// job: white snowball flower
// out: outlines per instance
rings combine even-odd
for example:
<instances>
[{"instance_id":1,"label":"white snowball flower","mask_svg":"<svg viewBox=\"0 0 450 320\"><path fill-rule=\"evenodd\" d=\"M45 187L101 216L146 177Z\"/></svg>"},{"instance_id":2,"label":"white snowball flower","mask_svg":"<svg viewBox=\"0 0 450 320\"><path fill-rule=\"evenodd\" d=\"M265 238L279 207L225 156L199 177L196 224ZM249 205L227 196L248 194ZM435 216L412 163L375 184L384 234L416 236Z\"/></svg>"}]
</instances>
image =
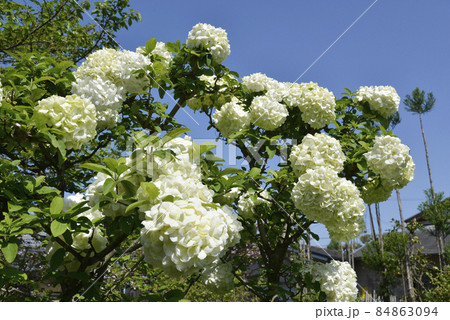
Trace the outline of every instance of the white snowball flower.
<instances>
[{"instance_id":1,"label":"white snowball flower","mask_svg":"<svg viewBox=\"0 0 450 320\"><path fill-rule=\"evenodd\" d=\"M72 85L72 92L83 98L88 99L95 105L97 113L97 126L100 128L112 128L117 122L119 117L118 112L125 98L125 92L123 87L118 87L108 79L84 77L79 79L74 83Z\"/></svg>"},{"instance_id":2,"label":"white snowball flower","mask_svg":"<svg viewBox=\"0 0 450 320\"><path fill-rule=\"evenodd\" d=\"M275 84L269 89L268 90L265 95L279 102L282 102L289 94L290 89L293 84L288 82L279 82Z\"/></svg>"},{"instance_id":3,"label":"white snowball flower","mask_svg":"<svg viewBox=\"0 0 450 320\"><path fill-rule=\"evenodd\" d=\"M203 48L209 50L212 56L213 61L217 63L222 63L227 57L230 53L230 47L226 31L221 28L216 28L211 25L203 23L196 24L188 34L188 38L185 45L189 48Z\"/></svg>"},{"instance_id":4,"label":"white snowball flower","mask_svg":"<svg viewBox=\"0 0 450 320\"><path fill-rule=\"evenodd\" d=\"M346 158L341 148L339 141L334 138L323 133L319 134L317 133L313 135L308 134L302 139L302 143L293 147L289 159L294 172L298 176L306 172L307 169L313 169L319 166L326 166L337 172L343 171L343 165Z\"/></svg>"},{"instance_id":5,"label":"white snowball flower","mask_svg":"<svg viewBox=\"0 0 450 320\"><path fill-rule=\"evenodd\" d=\"M250 124L250 117L248 112L243 109L243 107L234 100L230 102L224 104L220 109L215 111L212 117L217 128L221 132L224 137L229 137L231 134L247 128Z\"/></svg>"},{"instance_id":6,"label":"white snowball flower","mask_svg":"<svg viewBox=\"0 0 450 320\"><path fill-rule=\"evenodd\" d=\"M116 85L121 77L119 59L120 51L113 49L101 49L94 52L88 55L86 59L78 68L74 73L75 79L81 79L89 77L89 78L94 79L98 77L102 79L111 81Z\"/></svg>"},{"instance_id":7,"label":"white snowball flower","mask_svg":"<svg viewBox=\"0 0 450 320\"><path fill-rule=\"evenodd\" d=\"M198 199L206 203L212 203L213 196L214 192L211 190L198 179L188 178L180 176L169 176L161 175L152 183L161 191L155 201L156 202L163 201L164 197L171 196L180 200L188 200L192 198ZM149 196L143 188L139 187L136 196L138 200L144 200L149 199Z\"/></svg>"},{"instance_id":8,"label":"white snowball flower","mask_svg":"<svg viewBox=\"0 0 450 320\"><path fill-rule=\"evenodd\" d=\"M82 145L91 140L96 136L96 127L97 123L95 106L88 100L75 95L70 95L65 97L54 96L41 100L35 108L35 112L38 119L44 121L47 125L61 130L62 139L65 144L67 149L80 149Z\"/></svg>"},{"instance_id":9,"label":"white snowball flower","mask_svg":"<svg viewBox=\"0 0 450 320\"><path fill-rule=\"evenodd\" d=\"M200 158L200 154L194 154L193 145L190 136L186 136L183 138L177 138L171 140L163 146L158 149L162 150L171 151L177 156L175 158L171 157L166 157L165 159L155 156L153 158L153 178L155 179L162 175L169 176L178 176L200 180L201 178L201 170L199 164Z\"/></svg>"},{"instance_id":10,"label":"white snowball flower","mask_svg":"<svg viewBox=\"0 0 450 320\"><path fill-rule=\"evenodd\" d=\"M356 102L363 101L367 101L369 105L372 110L377 112L384 117L388 117L392 115L397 112L401 100L399 96L394 88L390 86L361 86L356 95L353 99L355 103Z\"/></svg>"},{"instance_id":11,"label":"white snowball flower","mask_svg":"<svg viewBox=\"0 0 450 320\"><path fill-rule=\"evenodd\" d=\"M118 120L119 122L120 116L118 110L110 109L106 109L105 110L101 110L101 111L97 110L97 119L99 126L100 129L109 128L114 128L117 124Z\"/></svg>"},{"instance_id":12,"label":"white snowball flower","mask_svg":"<svg viewBox=\"0 0 450 320\"><path fill-rule=\"evenodd\" d=\"M250 121L257 126L265 130L273 130L281 126L285 121L288 114L287 108L282 104L271 98L266 96L259 96L254 98L251 104L250 109Z\"/></svg>"},{"instance_id":13,"label":"white snowball flower","mask_svg":"<svg viewBox=\"0 0 450 320\"><path fill-rule=\"evenodd\" d=\"M120 67L120 83L128 93L136 94L140 92L149 86L149 80L146 75L142 76L132 73L137 70L144 69L148 66L152 65L151 60L147 57L139 53L131 51L123 50L119 56L119 61L117 61ZM148 72L144 73L148 75Z\"/></svg>"},{"instance_id":14,"label":"white snowball flower","mask_svg":"<svg viewBox=\"0 0 450 320\"><path fill-rule=\"evenodd\" d=\"M204 206L202 201L196 198L188 200L177 200L173 202L163 202L154 206L150 210L145 212L146 220L142 222L144 226L141 232L141 240L144 250L145 260L149 263L164 270L171 275L189 275L203 268L212 264L224 254L227 248L237 243L240 239L241 224L237 220L230 207L226 206L215 209L208 206Z\"/></svg>"},{"instance_id":15,"label":"white snowball flower","mask_svg":"<svg viewBox=\"0 0 450 320\"><path fill-rule=\"evenodd\" d=\"M76 81L72 85L72 92L90 100L96 107L100 128L110 128L115 126L119 118L118 111L121 107L127 93L137 94L149 86L148 71L145 71L143 76L134 72L138 70L143 69L152 64L149 58L139 53L125 50L121 51L112 49L103 49L92 52L74 73Z\"/></svg>"},{"instance_id":16,"label":"white snowball flower","mask_svg":"<svg viewBox=\"0 0 450 320\"><path fill-rule=\"evenodd\" d=\"M355 301L358 292L356 274L348 262L340 262L334 260L327 264L321 264L319 263L315 264L312 270L312 274L315 280L320 282L321 290L326 293L329 302L348 302Z\"/></svg>"},{"instance_id":17,"label":"white snowball flower","mask_svg":"<svg viewBox=\"0 0 450 320\"><path fill-rule=\"evenodd\" d=\"M201 179L201 172L199 164L200 159L200 155L194 153L193 144L189 136L185 136L185 138L177 138L172 140L161 146L150 146L143 149L139 149L135 150L133 159L130 162L130 166L137 172L145 176L155 179L162 175L167 176L179 176L189 178ZM154 153L157 151L166 151L165 159ZM168 152L173 152L174 156L173 156Z\"/></svg>"},{"instance_id":18,"label":"white snowball flower","mask_svg":"<svg viewBox=\"0 0 450 320\"><path fill-rule=\"evenodd\" d=\"M232 272L232 266L230 262L226 263L219 262L214 263L214 265L206 267L202 273L202 281L205 286L211 291L217 294L222 294L226 293L234 288L234 276Z\"/></svg>"},{"instance_id":19,"label":"white snowball flower","mask_svg":"<svg viewBox=\"0 0 450 320\"><path fill-rule=\"evenodd\" d=\"M268 192L265 190L261 192L260 196L252 192L247 192L243 194L239 197L238 204L238 209L239 215L247 219L254 219L255 211L257 205L266 204L270 206L271 204L270 200L271 198Z\"/></svg>"},{"instance_id":20,"label":"white snowball flower","mask_svg":"<svg viewBox=\"0 0 450 320\"><path fill-rule=\"evenodd\" d=\"M242 79L242 83L246 86L250 93L251 92L260 92L278 88L278 82L274 79L271 78L264 74L260 73L255 73L248 76L244 76Z\"/></svg>"},{"instance_id":21,"label":"white snowball flower","mask_svg":"<svg viewBox=\"0 0 450 320\"><path fill-rule=\"evenodd\" d=\"M336 117L335 114L335 105L336 107L335 97L332 92L328 91L328 89L320 87L317 83L309 82L311 83L294 84L289 88L287 96L285 98L286 103L291 107L297 106L302 113L302 120L315 129L320 129L334 121Z\"/></svg>"},{"instance_id":22,"label":"white snowball flower","mask_svg":"<svg viewBox=\"0 0 450 320\"><path fill-rule=\"evenodd\" d=\"M409 147L401 143L400 138L389 136L376 136L373 148L368 152L364 154L370 169L379 174L384 184L398 189L402 188L414 178L414 171L415 165L409 153Z\"/></svg>"},{"instance_id":23,"label":"white snowball flower","mask_svg":"<svg viewBox=\"0 0 450 320\"><path fill-rule=\"evenodd\" d=\"M137 93L139 92L148 85L148 79L146 77L140 78L137 74L133 74L133 72L147 67L152 64L149 58L139 53L126 50L121 51L112 49L101 49L90 54L77 70L74 73L75 78L77 79L92 78L90 79L100 78L104 80L108 80L117 86L122 89L130 93Z\"/></svg>"},{"instance_id":24,"label":"white snowball flower","mask_svg":"<svg viewBox=\"0 0 450 320\"><path fill-rule=\"evenodd\" d=\"M362 187L361 192L361 196L365 203L370 204L376 203L383 202L389 199L392 194L393 189L392 186L388 185L382 181L377 183L375 180L369 179L366 184Z\"/></svg>"},{"instance_id":25,"label":"white snowball flower","mask_svg":"<svg viewBox=\"0 0 450 320\"><path fill-rule=\"evenodd\" d=\"M360 197L360 193L354 184L344 178L338 177L336 171L329 167L325 166L321 166L314 169L307 169L305 173L300 176L292 191L291 196L295 206L299 209L311 220L315 220L325 225L329 232L331 239L339 241L347 241L353 239L363 231L364 225L363 217L365 210L365 206L363 201Z\"/></svg>"}]
</instances>

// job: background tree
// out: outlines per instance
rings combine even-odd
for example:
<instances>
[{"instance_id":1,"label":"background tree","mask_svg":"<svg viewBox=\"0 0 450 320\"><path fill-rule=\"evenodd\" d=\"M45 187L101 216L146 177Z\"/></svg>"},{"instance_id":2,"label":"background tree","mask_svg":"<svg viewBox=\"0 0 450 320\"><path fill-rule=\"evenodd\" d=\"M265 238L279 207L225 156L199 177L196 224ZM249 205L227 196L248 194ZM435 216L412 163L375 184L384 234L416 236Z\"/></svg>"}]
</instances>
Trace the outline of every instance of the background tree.
<instances>
[{"instance_id":1,"label":"background tree","mask_svg":"<svg viewBox=\"0 0 450 320\"><path fill-rule=\"evenodd\" d=\"M6 0L2 2L2 9L0 13L0 65L10 64L20 55L27 52L51 56L60 60L69 60L76 64L83 59L90 53L102 47L113 48L118 48L118 44L114 39L116 32L123 28L127 29L134 21L140 21L140 14L129 8L129 0L111 0L98 2L62 0L44 1L31 1L31 3ZM93 18L85 19L86 14Z\"/></svg>"},{"instance_id":2,"label":"background tree","mask_svg":"<svg viewBox=\"0 0 450 320\"><path fill-rule=\"evenodd\" d=\"M425 191L426 200L419 205L418 210L424 214L424 218L429 221L433 228L424 228L425 231L436 237L436 239L439 257L439 265L440 269L447 264L445 252L445 240L450 233L450 199L444 197L444 193L442 192L432 194L432 190L429 189Z\"/></svg>"},{"instance_id":3,"label":"background tree","mask_svg":"<svg viewBox=\"0 0 450 320\"><path fill-rule=\"evenodd\" d=\"M411 95L407 95L403 102L407 111L419 115L420 124L423 140L425 151L428 171L430 183L431 192L434 198L434 190L432 178L430 162L428 150L423 126L422 115L432 110L435 104L436 100L432 92L427 93L425 99L425 91L416 88L412 91Z\"/></svg>"},{"instance_id":4,"label":"background tree","mask_svg":"<svg viewBox=\"0 0 450 320\"><path fill-rule=\"evenodd\" d=\"M398 231L401 227L400 223L397 221L393 229L383 236L384 251L381 250L379 241L372 241L366 244L362 251L362 261L372 269L377 271L381 274L381 279L377 293L381 295L385 301L389 301L389 296L393 294L400 278L403 286L403 290L405 298L409 295L409 291L406 286L406 258L410 259L411 277L416 288L424 288L423 277L426 268L426 264L424 258L419 249L420 245L414 231L420 226L414 222L407 226L406 230L406 234Z\"/></svg>"}]
</instances>

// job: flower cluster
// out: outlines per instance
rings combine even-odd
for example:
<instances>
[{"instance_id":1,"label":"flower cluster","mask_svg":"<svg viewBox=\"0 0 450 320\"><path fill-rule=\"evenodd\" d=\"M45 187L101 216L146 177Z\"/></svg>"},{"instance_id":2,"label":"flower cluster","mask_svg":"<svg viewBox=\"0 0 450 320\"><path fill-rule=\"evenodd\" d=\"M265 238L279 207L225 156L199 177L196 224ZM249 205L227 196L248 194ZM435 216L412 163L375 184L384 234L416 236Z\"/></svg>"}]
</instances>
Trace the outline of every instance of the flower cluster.
<instances>
[{"instance_id":1,"label":"flower cluster","mask_svg":"<svg viewBox=\"0 0 450 320\"><path fill-rule=\"evenodd\" d=\"M255 73L248 76L244 76L242 79L242 84L244 84L247 88L249 92L261 92L266 91L277 88L278 86L278 82L274 79L271 78L264 74L260 73Z\"/></svg>"},{"instance_id":2,"label":"flower cluster","mask_svg":"<svg viewBox=\"0 0 450 320\"><path fill-rule=\"evenodd\" d=\"M87 250L94 249L96 253L105 249L108 241L100 230L94 227L88 230L88 232L72 232L72 239L73 241L71 245L76 251L81 252ZM76 194L64 198L63 212L67 211L75 205L84 201L85 200L82 194ZM76 260L74 256L67 252L64 258L64 267L70 272L76 272L80 266L80 261ZM79 214L78 217L85 217L92 221L97 218L104 217L100 211L90 209ZM57 250L63 247L56 242L50 240L47 247L47 259L50 260ZM89 270L96 266L89 266L88 269Z\"/></svg>"},{"instance_id":3,"label":"flower cluster","mask_svg":"<svg viewBox=\"0 0 450 320\"><path fill-rule=\"evenodd\" d=\"M194 161L193 144L187 136L185 139L177 138L168 142L164 147L176 154L176 159L154 159L152 177L154 186L159 189L159 193L150 205L139 207L144 216L142 223L144 227L141 231L141 240L144 247L145 259L154 266L162 268L171 275L190 274L210 265L224 254L226 249L239 241L240 237L239 233L242 228L231 208L227 206L220 206L212 202L213 192L202 183L200 168ZM138 190L137 195L138 200L146 200L150 196L142 185ZM170 195L172 200L168 200Z\"/></svg>"},{"instance_id":4,"label":"flower cluster","mask_svg":"<svg viewBox=\"0 0 450 320\"><path fill-rule=\"evenodd\" d=\"M369 179L366 183L361 189L361 196L365 203L370 204L382 202L388 200L392 194L393 188L385 183L379 179Z\"/></svg>"},{"instance_id":5,"label":"flower cluster","mask_svg":"<svg viewBox=\"0 0 450 320\"><path fill-rule=\"evenodd\" d=\"M286 82L278 82L272 86L268 90L265 95L276 101L281 102L286 98L289 97L290 89L293 85L292 83Z\"/></svg>"},{"instance_id":6,"label":"flower cluster","mask_svg":"<svg viewBox=\"0 0 450 320\"><path fill-rule=\"evenodd\" d=\"M338 241L348 241L355 238L363 231L364 225L363 215L365 211L365 207L359 191L354 184L344 178L338 177L337 172L328 166L322 166L312 169L307 169L305 173L300 176L292 191L291 197L296 207L301 210L309 219L318 221L327 227L331 239Z\"/></svg>"},{"instance_id":7,"label":"flower cluster","mask_svg":"<svg viewBox=\"0 0 450 320\"><path fill-rule=\"evenodd\" d=\"M401 100L399 96L394 88L390 86L361 86L357 93L355 97L353 98L354 102L364 101L368 102L369 105L372 110L377 112L384 117L388 117L392 115L397 111Z\"/></svg>"},{"instance_id":8,"label":"flower cluster","mask_svg":"<svg viewBox=\"0 0 450 320\"><path fill-rule=\"evenodd\" d=\"M234 276L232 272L232 266L230 262L224 263L219 262L214 265L205 268L202 274L202 281L205 286L211 291L217 294L223 294L233 289L234 287Z\"/></svg>"},{"instance_id":9,"label":"flower cluster","mask_svg":"<svg viewBox=\"0 0 450 320\"><path fill-rule=\"evenodd\" d=\"M160 60L164 65L166 69L167 69L170 63L173 59L172 53L168 51L164 42L157 42L157 43L154 49L151 53L151 56L156 57L154 56L158 56Z\"/></svg>"},{"instance_id":10,"label":"flower cluster","mask_svg":"<svg viewBox=\"0 0 450 320\"><path fill-rule=\"evenodd\" d=\"M109 128L114 127L119 119L118 111L120 108L125 98L125 92L123 87L119 87L107 79L86 77L78 79L72 86L72 92L73 92L82 97L88 99L95 105L97 121L100 128Z\"/></svg>"},{"instance_id":11,"label":"flower cluster","mask_svg":"<svg viewBox=\"0 0 450 320\"><path fill-rule=\"evenodd\" d=\"M350 302L355 300L358 292L356 274L348 262L340 262L334 260L327 264L317 264L313 266L312 273L315 281L319 281L321 290L326 293L329 302Z\"/></svg>"},{"instance_id":12,"label":"flower cluster","mask_svg":"<svg viewBox=\"0 0 450 320\"><path fill-rule=\"evenodd\" d=\"M326 166L332 168L334 171L339 172L343 170L343 164L346 158L341 148L339 141L334 138L323 133L313 135L308 134L302 139L302 143L293 147L289 159L294 172L299 176L307 171L307 169L311 169L320 166Z\"/></svg>"},{"instance_id":13,"label":"flower cluster","mask_svg":"<svg viewBox=\"0 0 450 320\"><path fill-rule=\"evenodd\" d=\"M0 103L3 99L3 94L4 96L3 91L1 80L0 82Z\"/></svg>"},{"instance_id":14,"label":"flower cluster","mask_svg":"<svg viewBox=\"0 0 450 320\"><path fill-rule=\"evenodd\" d=\"M247 219L254 219L255 212L256 206L263 204L271 205L271 202L269 200L271 198L268 192L265 190L259 194L252 192L247 192L243 194L239 197L238 204L238 209L239 215Z\"/></svg>"},{"instance_id":15,"label":"flower cluster","mask_svg":"<svg viewBox=\"0 0 450 320\"><path fill-rule=\"evenodd\" d=\"M297 106L302 113L302 120L315 129L319 129L329 124L335 120L335 105L336 107L335 97L332 92L328 91L328 89L320 87L317 83L309 82L311 83L293 84L288 90L285 99L286 103L291 107Z\"/></svg>"},{"instance_id":16,"label":"flower cluster","mask_svg":"<svg viewBox=\"0 0 450 320\"><path fill-rule=\"evenodd\" d=\"M172 202L162 202L153 206L150 210L145 212L145 219L142 223L144 227L141 231L141 241L143 245L146 261L156 267L162 268L168 273L174 275L184 274L188 275L212 264L224 254L227 248L237 243L240 239L239 232L242 228L231 208L227 206L213 208L212 203L204 202L197 198L186 200L176 200Z\"/></svg>"},{"instance_id":17,"label":"flower cluster","mask_svg":"<svg viewBox=\"0 0 450 320\"><path fill-rule=\"evenodd\" d=\"M192 98L187 101L187 105L194 111L199 110L204 106L208 108L217 107L221 107L226 101L224 95L220 94L226 90L226 87L223 87L218 90L219 94L215 95L210 93L205 93L201 96ZM216 76L211 76L201 75L198 79L202 81L206 84L205 87L206 91L213 91L216 85L221 86L227 85L224 79L217 79Z\"/></svg>"},{"instance_id":18,"label":"flower cluster","mask_svg":"<svg viewBox=\"0 0 450 320\"><path fill-rule=\"evenodd\" d=\"M368 152L364 154L370 169L379 174L383 184L387 187L399 189L404 187L404 186L414 179L414 171L415 165L409 153L409 147L401 143L400 138L389 136L376 136L373 148Z\"/></svg>"},{"instance_id":19,"label":"flower cluster","mask_svg":"<svg viewBox=\"0 0 450 320\"><path fill-rule=\"evenodd\" d=\"M96 107L99 127L104 128L114 127L119 117L118 112L125 98L126 93L136 94L143 90L149 84L148 77L133 72L146 68L152 64L149 58L139 53L130 51L120 51L112 49L102 49L92 53L87 58L74 73L76 82L72 84L72 92L86 99L90 99Z\"/></svg>"},{"instance_id":20,"label":"flower cluster","mask_svg":"<svg viewBox=\"0 0 450 320\"><path fill-rule=\"evenodd\" d=\"M76 95L71 95L64 97L54 96L41 100L35 108L35 114L38 120L49 126L59 130L67 149L80 149L83 144L93 139L96 135L96 124L97 126L95 107L91 102Z\"/></svg>"},{"instance_id":21,"label":"flower cluster","mask_svg":"<svg viewBox=\"0 0 450 320\"><path fill-rule=\"evenodd\" d=\"M252 123L265 130L273 130L281 126L285 121L288 114L287 108L282 104L271 98L267 96L258 96L253 99L250 108L250 120Z\"/></svg>"},{"instance_id":22,"label":"flower cluster","mask_svg":"<svg viewBox=\"0 0 450 320\"><path fill-rule=\"evenodd\" d=\"M203 23L199 23L195 25L189 33L188 38L185 45L189 48L201 48L209 50L215 63L220 63L224 61L230 53L230 47L226 31L221 28L216 28L211 25Z\"/></svg>"},{"instance_id":23,"label":"flower cluster","mask_svg":"<svg viewBox=\"0 0 450 320\"><path fill-rule=\"evenodd\" d=\"M224 137L229 137L231 134L247 128L250 124L250 116L248 112L237 102L234 98L231 102L226 103L218 110L212 115L216 128L221 132Z\"/></svg>"}]
</instances>

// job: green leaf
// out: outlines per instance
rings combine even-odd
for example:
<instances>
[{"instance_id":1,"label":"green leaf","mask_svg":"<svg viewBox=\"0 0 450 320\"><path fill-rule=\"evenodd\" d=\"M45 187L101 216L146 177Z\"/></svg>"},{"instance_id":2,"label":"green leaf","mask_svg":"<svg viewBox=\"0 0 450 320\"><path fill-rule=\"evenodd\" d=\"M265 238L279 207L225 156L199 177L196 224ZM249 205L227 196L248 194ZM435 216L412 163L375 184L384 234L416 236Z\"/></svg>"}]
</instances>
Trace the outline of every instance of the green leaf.
<instances>
[{"instance_id":1,"label":"green leaf","mask_svg":"<svg viewBox=\"0 0 450 320\"><path fill-rule=\"evenodd\" d=\"M108 158L104 158L103 161L108 169L109 169L113 172L117 173L118 165L118 163L115 159L107 157Z\"/></svg>"},{"instance_id":2,"label":"green leaf","mask_svg":"<svg viewBox=\"0 0 450 320\"><path fill-rule=\"evenodd\" d=\"M119 220L119 224L120 228L124 233L129 235L132 233L133 229L133 217L121 217Z\"/></svg>"},{"instance_id":3,"label":"green leaf","mask_svg":"<svg viewBox=\"0 0 450 320\"><path fill-rule=\"evenodd\" d=\"M161 140L161 144L163 145L169 141L191 130L188 128L177 128L167 133Z\"/></svg>"},{"instance_id":4,"label":"green leaf","mask_svg":"<svg viewBox=\"0 0 450 320\"><path fill-rule=\"evenodd\" d=\"M9 212L13 212L21 210L23 207L19 205L11 204L13 203L8 202L8 210Z\"/></svg>"},{"instance_id":5,"label":"green leaf","mask_svg":"<svg viewBox=\"0 0 450 320\"><path fill-rule=\"evenodd\" d=\"M157 156L163 159L165 159L167 155L167 152L162 150L157 150L153 152L153 155Z\"/></svg>"},{"instance_id":6,"label":"green leaf","mask_svg":"<svg viewBox=\"0 0 450 320\"><path fill-rule=\"evenodd\" d=\"M23 228L25 229L21 229L18 231L10 233L10 236L15 236L25 234L33 234L33 230L28 228Z\"/></svg>"},{"instance_id":7,"label":"green leaf","mask_svg":"<svg viewBox=\"0 0 450 320\"><path fill-rule=\"evenodd\" d=\"M357 166L360 171L366 171L367 169L367 168L364 162L359 162L358 161Z\"/></svg>"},{"instance_id":8,"label":"green leaf","mask_svg":"<svg viewBox=\"0 0 450 320\"><path fill-rule=\"evenodd\" d=\"M206 142L199 145L200 153L201 154L202 154L211 150L217 147L217 145L215 143L211 142Z\"/></svg>"},{"instance_id":9,"label":"green leaf","mask_svg":"<svg viewBox=\"0 0 450 320\"><path fill-rule=\"evenodd\" d=\"M93 163L86 163L79 166L82 168L99 172L112 176L114 175L112 171L105 167L101 165Z\"/></svg>"},{"instance_id":10,"label":"green leaf","mask_svg":"<svg viewBox=\"0 0 450 320\"><path fill-rule=\"evenodd\" d=\"M103 186L103 194L107 194L111 191L112 191L116 184L115 181L111 178L107 178L104 183Z\"/></svg>"},{"instance_id":11,"label":"green leaf","mask_svg":"<svg viewBox=\"0 0 450 320\"><path fill-rule=\"evenodd\" d=\"M5 258L5 259L8 263L12 263L15 259L18 251L18 247L17 243L14 243L10 242L8 243L3 243L1 249L2 252Z\"/></svg>"},{"instance_id":12,"label":"green leaf","mask_svg":"<svg viewBox=\"0 0 450 320\"><path fill-rule=\"evenodd\" d=\"M61 213L64 203L64 202L63 198L59 197L54 197L50 205L50 212L52 215L56 215L60 213Z\"/></svg>"},{"instance_id":13,"label":"green leaf","mask_svg":"<svg viewBox=\"0 0 450 320\"><path fill-rule=\"evenodd\" d=\"M171 302L175 302L180 300L184 298L185 294L184 292L178 289L173 289L164 294L164 299L167 301Z\"/></svg>"},{"instance_id":14,"label":"green leaf","mask_svg":"<svg viewBox=\"0 0 450 320\"><path fill-rule=\"evenodd\" d=\"M21 271L17 269L6 266L4 266L2 270L2 273L12 280L14 281L27 280L28 278L26 273ZM1 287L1 283L0 285Z\"/></svg>"},{"instance_id":15,"label":"green leaf","mask_svg":"<svg viewBox=\"0 0 450 320\"><path fill-rule=\"evenodd\" d=\"M66 231L68 227L67 224L59 222L60 221L54 220L51 224L50 228L51 228L52 235L55 237L57 237L62 234Z\"/></svg>"},{"instance_id":16,"label":"green leaf","mask_svg":"<svg viewBox=\"0 0 450 320\"><path fill-rule=\"evenodd\" d=\"M387 135L387 132L384 126L380 125L378 126L379 128L383 134L383 135Z\"/></svg>"},{"instance_id":17,"label":"green leaf","mask_svg":"<svg viewBox=\"0 0 450 320\"><path fill-rule=\"evenodd\" d=\"M239 174L243 172L243 170L238 168L227 168L221 171L221 175L235 174Z\"/></svg>"},{"instance_id":18,"label":"green leaf","mask_svg":"<svg viewBox=\"0 0 450 320\"><path fill-rule=\"evenodd\" d=\"M165 43L165 45L167 49L169 52L178 53L180 49L180 44L179 39L176 43L168 42Z\"/></svg>"},{"instance_id":19,"label":"green leaf","mask_svg":"<svg viewBox=\"0 0 450 320\"><path fill-rule=\"evenodd\" d=\"M119 182L123 187L125 190L126 194L130 196L134 196L136 194L137 188L133 183L127 180L120 180Z\"/></svg>"},{"instance_id":20,"label":"green leaf","mask_svg":"<svg viewBox=\"0 0 450 320\"><path fill-rule=\"evenodd\" d=\"M276 151L276 147L272 146L266 146L266 150L268 154L270 160L271 159L275 156L277 149Z\"/></svg>"},{"instance_id":21,"label":"green leaf","mask_svg":"<svg viewBox=\"0 0 450 320\"><path fill-rule=\"evenodd\" d=\"M53 270L55 270L64 263L64 257L66 253L64 249L62 248L60 248L53 254L50 260L50 268Z\"/></svg>"},{"instance_id":22,"label":"green leaf","mask_svg":"<svg viewBox=\"0 0 450 320\"><path fill-rule=\"evenodd\" d=\"M40 176L36 178L35 181L35 187L37 187L42 183L45 178L45 176Z\"/></svg>"},{"instance_id":23,"label":"green leaf","mask_svg":"<svg viewBox=\"0 0 450 320\"><path fill-rule=\"evenodd\" d=\"M136 208L145 205L147 205L151 202L148 200L139 200L141 201L137 201L131 204L126 208L125 213L127 213Z\"/></svg>"},{"instance_id":24,"label":"green leaf","mask_svg":"<svg viewBox=\"0 0 450 320\"><path fill-rule=\"evenodd\" d=\"M147 53L151 53L155 48L157 43L157 40L154 38L150 39L149 39L145 45L145 49Z\"/></svg>"},{"instance_id":25,"label":"green leaf","mask_svg":"<svg viewBox=\"0 0 450 320\"><path fill-rule=\"evenodd\" d=\"M179 199L177 196L177 198L172 195L169 195L165 196L163 199L162 197L162 202L173 202L178 199Z\"/></svg>"},{"instance_id":26,"label":"green leaf","mask_svg":"<svg viewBox=\"0 0 450 320\"><path fill-rule=\"evenodd\" d=\"M150 199L151 200L155 200L158 196L160 194L160 190L159 189L154 183L150 182L141 182L140 187L149 195Z\"/></svg>"},{"instance_id":27,"label":"green leaf","mask_svg":"<svg viewBox=\"0 0 450 320\"><path fill-rule=\"evenodd\" d=\"M47 135L50 137L50 141L53 146L57 148L62 156L63 157L67 156L66 155L66 148L64 142L60 140L56 139L56 138L54 135L50 134Z\"/></svg>"},{"instance_id":28,"label":"green leaf","mask_svg":"<svg viewBox=\"0 0 450 320\"><path fill-rule=\"evenodd\" d=\"M251 169L249 173L249 176L254 179L256 177L260 174L261 170L260 168L255 167Z\"/></svg>"},{"instance_id":29,"label":"green leaf","mask_svg":"<svg viewBox=\"0 0 450 320\"><path fill-rule=\"evenodd\" d=\"M43 195L44 194L56 193L58 194L60 193L59 190L46 186L45 186L41 188L37 190L36 189L36 193Z\"/></svg>"}]
</instances>

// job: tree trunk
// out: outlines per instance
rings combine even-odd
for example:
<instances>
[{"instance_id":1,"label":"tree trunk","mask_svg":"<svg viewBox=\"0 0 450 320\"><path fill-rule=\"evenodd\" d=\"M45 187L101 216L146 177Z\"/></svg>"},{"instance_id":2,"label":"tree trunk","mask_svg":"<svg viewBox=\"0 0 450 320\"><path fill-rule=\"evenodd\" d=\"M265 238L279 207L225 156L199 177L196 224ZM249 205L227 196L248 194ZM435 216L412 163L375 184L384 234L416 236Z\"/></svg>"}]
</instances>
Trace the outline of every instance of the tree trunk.
<instances>
[{"instance_id":1,"label":"tree trunk","mask_svg":"<svg viewBox=\"0 0 450 320\"><path fill-rule=\"evenodd\" d=\"M438 233L436 233L436 241L438 253L439 269L442 270L442 260L441 249L441 245L440 238Z\"/></svg>"},{"instance_id":2,"label":"tree trunk","mask_svg":"<svg viewBox=\"0 0 450 320\"><path fill-rule=\"evenodd\" d=\"M309 228L307 231L308 240L307 243L307 259L310 260L311 260L311 247L310 243L311 238Z\"/></svg>"},{"instance_id":3,"label":"tree trunk","mask_svg":"<svg viewBox=\"0 0 450 320\"><path fill-rule=\"evenodd\" d=\"M411 269L410 262L409 252L408 248L405 248L406 252L405 253L405 258L406 272L408 287L408 292L410 297L413 302L415 301L415 294L413 281L411 273ZM406 231L405 224L403 216L402 206L401 201L400 192L397 188L396 191L399 210L401 221L402 232L405 237L406 235Z\"/></svg>"},{"instance_id":4,"label":"tree trunk","mask_svg":"<svg viewBox=\"0 0 450 320\"><path fill-rule=\"evenodd\" d=\"M430 187L432 195L433 202L436 207L436 200L433 183L431 171L431 168L427 144L424 131L422 117L421 113L419 113L419 117L421 129L423 140L425 150L427 165L428 173L429 175ZM437 237L439 264L441 271L442 269L443 252L443 248L441 245L443 242L443 240L439 234Z\"/></svg>"},{"instance_id":5,"label":"tree trunk","mask_svg":"<svg viewBox=\"0 0 450 320\"><path fill-rule=\"evenodd\" d=\"M375 230L373 218L371 209L371 205L370 204L368 205L370 218L372 233L374 242L377 239Z\"/></svg>"},{"instance_id":6,"label":"tree trunk","mask_svg":"<svg viewBox=\"0 0 450 320\"><path fill-rule=\"evenodd\" d=\"M421 129L424 145L426 157L428 172L429 176L430 186L432 194L433 200L435 200L434 186L433 185L431 170L429 155L428 151L427 144L424 131L421 113L419 113L419 117Z\"/></svg>"},{"instance_id":7,"label":"tree trunk","mask_svg":"<svg viewBox=\"0 0 450 320\"><path fill-rule=\"evenodd\" d=\"M376 203L375 205L377 221L378 225L379 237L379 241L381 252L382 255L384 251L383 236L382 234L381 219L379 205L379 203Z\"/></svg>"}]
</instances>

